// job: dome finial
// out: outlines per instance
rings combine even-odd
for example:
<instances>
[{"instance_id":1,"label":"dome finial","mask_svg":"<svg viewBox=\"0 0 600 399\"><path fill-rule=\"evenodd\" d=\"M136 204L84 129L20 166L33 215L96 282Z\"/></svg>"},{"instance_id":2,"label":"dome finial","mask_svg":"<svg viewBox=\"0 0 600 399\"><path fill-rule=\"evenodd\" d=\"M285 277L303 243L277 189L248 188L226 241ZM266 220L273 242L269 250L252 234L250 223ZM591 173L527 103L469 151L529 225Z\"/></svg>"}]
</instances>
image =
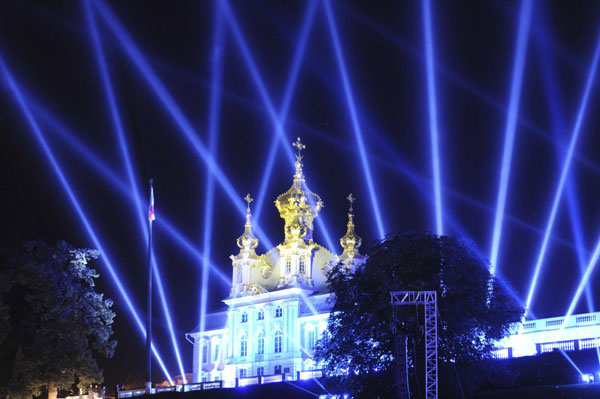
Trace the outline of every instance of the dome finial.
<instances>
[{"instance_id":1,"label":"dome finial","mask_svg":"<svg viewBox=\"0 0 600 399\"><path fill-rule=\"evenodd\" d=\"M258 240L252 232L251 213L250 208L250 204L253 200L249 193L243 198L247 203L247 211L245 227L243 235L237 239L237 244L241 251L239 252L247 251L250 255L258 245Z\"/></svg>"},{"instance_id":2,"label":"dome finial","mask_svg":"<svg viewBox=\"0 0 600 399\"><path fill-rule=\"evenodd\" d=\"M358 249L361 245L362 241L360 237L355 233L354 228L355 226L353 220L353 202L355 201L355 197L350 193L346 199L350 202L349 210L348 215L347 232L340 240L340 244L344 250L341 258L357 258L361 256L358 251Z\"/></svg>"}]
</instances>

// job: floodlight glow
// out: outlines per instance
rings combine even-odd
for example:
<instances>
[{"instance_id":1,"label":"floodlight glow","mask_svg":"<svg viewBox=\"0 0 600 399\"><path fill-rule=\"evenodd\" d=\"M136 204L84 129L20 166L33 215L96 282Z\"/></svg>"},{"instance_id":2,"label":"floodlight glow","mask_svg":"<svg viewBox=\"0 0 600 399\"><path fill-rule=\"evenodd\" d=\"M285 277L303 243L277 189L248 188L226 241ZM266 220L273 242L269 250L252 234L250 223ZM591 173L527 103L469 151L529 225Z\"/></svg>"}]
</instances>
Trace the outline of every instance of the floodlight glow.
<instances>
[{"instance_id":1,"label":"floodlight glow","mask_svg":"<svg viewBox=\"0 0 600 399\"><path fill-rule=\"evenodd\" d=\"M94 5L110 29L119 41L125 52L144 78L175 123L183 135L189 142L200 158L215 176L216 180L221 186L234 206L241 215L245 216L246 210L240 197L223 171L210 153L208 149L160 79L158 77L140 50L113 13L101 0L92 0ZM258 224L254 228L262 244L269 248L273 247L272 243Z\"/></svg>"},{"instance_id":2,"label":"floodlight glow","mask_svg":"<svg viewBox=\"0 0 600 399\"><path fill-rule=\"evenodd\" d=\"M425 51L428 99L431 157L433 175L435 206L436 234L443 235L442 197L441 199L441 181L439 146L439 136L437 108L437 102L434 70L433 39L431 18L431 7L430 0L423 0L422 4L423 24L425 43Z\"/></svg>"},{"instance_id":3,"label":"floodlight glow","mask_svg":"<svg viewBox=\"0 0 600 399\"><path fill-rule=\"evenodd\" d=\"M222 15L219 3L215 3L215 14L214 18L215 22L213 44L213 52L211 60L212 79L211 81L209 115L209 125L208 129L209 139L209 150L212 157L216 158L219 123L221 104L221 93L223 62L223 55L224 49L223 38ZM205 332L205 320L207 305L209 270L209 264L211 252L211 243L213 222L214 202L214 175L207 170L207 179L205 192L206 196L204 207L203 246L203 250L200 297L200 305L199 324L201 333Z\"/></svg>"},{"instance_id":4,"label":"floodlight glow","mask_svg":"<svg viewBox=\"0 0 600 399\"><path fill-rule=\"evenodd\" d=\"M526 317L529 306L530 307L541 270L545 256L550 233L551 233L560 202L564 186L570 169L571 163L577 142L581 129L582 122L586 111L589 95L594 82L600 54L600 35L599 35L584 91L573 129L569 145L562 168L560 177L553 201L551 210L539 254L535 266L534 273L527 298L524 318Z\"/></svg>"},{"instance_id":5,"label":"floodlight glow","mask_svg":"<svg viewBox=\"0 0 600 399\"><path fill-rule=\"evenodd\" d=\"M227 17L229 25L239 47L243 57L248 67L250 74L271 119L274 127L275 136L274 140L280 139L285 141L286 139L282 124L275 112L273 104L267 92L266 88L246 42L242 33L239 25L228 2L225 0L220 4L224 7L222 9ZM315 220L317 226L322 232L327 245L333 249L333 243L324 222L324 216ZM284 145L285 152L289 159L291 166L296 161L292 150L289 145L287 146Z\"/></svg>"},{"instance_id":6,"label":"floodlight glow","mask_svg":"<svg viewBox=\"0 0 600 399\"><path fill-rule=\"evenodd\" d=\"M294 92L301 64L303 60L307 42L313 23L314 16L316 8L316 0L310 0L302 25L299 37L283 97L278 119L282 131L285 125L293 92ZM267 157L266 163L261 180L261 184L258 193L255 210L254 218L258 221L262 210L268 184L273 168L275 157L280 144L285 136L285 132L282 134L278 135L271 143Z\"/></svg>"},{"instance_id":7,"label":"floodlight glow","mask_svg":"<svg viewBox=\"0 0 600 399\"><path fill-rule=\"evenodd\" d=\"M366 150L363 139L363 136L347 72L344 58L335 21L329 0L324 0L323 4L325 9L330 34L335 53L339 71L343 86L347 104L350 115L364 173L378 231L380 240L385 237L385 230L381 216L378 202L378 198L376 193Z\"/></svg>"},{"instance_id":8,"label":"floodlight glow","mask_svg":"<svg viewBox=\"0 0 600 399\"><path fill-rule=\"evenodd\" d=\"M7 85L24 115L34 136L43 150L57 177L70 200L84 227L94 245L102 254L101 258L106 266L110 276L117 287L131 314L144 337L146 336L146 329L141 321L129 296L109 258L108 254L103 248L94 230L61 168L44 136L41 129L32 114L22 95L18 86L4 62L3 58L0 54L0 67ZM152 345L152 350L163 372L171 384L173 384L172 379L154 345Z\"/></svg>"},{"instance_id":9,"label":"floodlight glow","mask_svg":"<svg viewBox=\"0 0 600 399\"><path fill-rule=\"evenodd\" d=\"M507 121L498 193L496 211L491 249L490 262L490 272L493 276L497 266L505 207L512 156L515 134L522 84L523 71L524 69L532 7L533 0L523 0L521 5L516 46L512 77L510 97L507 117Z\"/></svg>"},{"instance_id":10,"label":"floodlight glow","mask_svg":"<svg viewBox=\"0 0 600 399\"><path fill-rule=\"evenodd\" d=\"M141 236L147 239L145 232L146 226L141 198L138 194L140 191L137 183L138 179L129 156L129 150L115 96L110 76L105 59L93 14L88 0L85 3L85 10L88 23L89 31L92 41L107 101L121 153L124 162L135 207L135 213L140 224L140 228ZM184 369L176 339L170 313L160 275L158 266L156 262L156 257L152 257L152 269L156 279L160 300L167 323L169 333L180 371L184 383L187 383Z\"/></svg>"}]
</instances>

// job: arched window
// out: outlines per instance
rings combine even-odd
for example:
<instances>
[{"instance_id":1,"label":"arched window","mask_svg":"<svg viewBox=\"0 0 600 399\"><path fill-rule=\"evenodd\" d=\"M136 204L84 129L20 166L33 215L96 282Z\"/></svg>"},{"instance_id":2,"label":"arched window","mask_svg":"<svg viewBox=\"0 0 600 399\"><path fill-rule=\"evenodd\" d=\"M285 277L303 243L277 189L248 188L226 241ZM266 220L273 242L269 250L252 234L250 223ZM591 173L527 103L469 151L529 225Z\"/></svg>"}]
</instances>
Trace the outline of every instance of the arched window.
<instances>
[{"instance_id":1,"label":"arched window","mask_svg":"<svg viewBox=\"0 0 600 399\"><path fill-rule=\"evenodd\" d=\"M264 318L264 311L263 309L259 309L257 316L257 320L263 320Z\"/></svg>"},{"instance_id":2,"label":"arched window","mask_svg":"<svg viewBox=\"0 0 600 399\"><path fill-rule=\"evenodd\" d=\"M238 267L237 274L237 283L240 284L242 283L242 272L241 267Z\"/></svg>"},{"instance_id":3,"label":"arched window","mask_svg":"<svg viewBox=\"0 0 600 399\"><path fill-rule=\"evenodd\" d=\"M244 357L247 356L247 338L245 335L241 337L240 344L240 356Z\"/></svg>"},{"instance_id":4,"label":"arched window","mask_svg":"<svg viewBox=\"0 0 600 399\"><path fill-rule=\"evenodd\" d=\"M299 260L299 273L301 274L305 274L305 259L302 255Z\"/></svg>"},{"instance_id":5,"label":"arched window","mask_svg":"<svg viewBox=\"0 0 600 399\"><path fill-rule=\"evenodd\" d=\"M202 362L203 364L207 362L208 360L208 343L204 343L202 349Z\"/></svg>"},{"instance_id":6,"label":"arched window","mask_svg":"<svg viewBox=\"0 0 600 399\"><path fill-rule=\"evenodd\" d=\"M281 331L277 331L275 334L274 339L274 353L281 353L282 351L282 333Z\"/></svg>"},{"instance_id":7,"label":"arched window","mask_svg":"<svg viewBox=\"0 0 600 399\"><path fill-rule=\"evenodd\" d=\"M262 332L258 335L257 340L257 354L264 354L265 336L266 335Z\"/></svg>"},{"instance_id":8,"label":"arched window","mask_svg":"<svg viewBox=\"0 0 600 399\"><path fill-rule=\"evenodd\" d=\"M282 368L282 366L281 365L277 365L275 366L274 367L274 374L281 374Z\"/></svg>"},{"instance_id":9,"label":"arched window","mask_svg":"<svg viewBox=\"0 0 600 399\"><path fill-rule=\"evenodd\" d=\"M290 257L286 257L286 272L290 273L291 271L291 259Z\"/></svg>"},{"instance_id":10,"label":"arched window","mask_svg":"<svg viewBox=\"0 0 600 399\"><path fill-rule=\"evenodd\" d=\"M241 319L241 323L246 323L248 320L248 316L246 312L242 313Z\"/></svg>"},{"instance_id":11,"label":"arched window","mask_svg":"<svg viewBox=\"0 0 600 399\"><path fill-rule=\"evenodd\" d=\"M282 317L282 309L279 305L275 310L275 318L277 318Z\"/></svg>"}]
</instances>

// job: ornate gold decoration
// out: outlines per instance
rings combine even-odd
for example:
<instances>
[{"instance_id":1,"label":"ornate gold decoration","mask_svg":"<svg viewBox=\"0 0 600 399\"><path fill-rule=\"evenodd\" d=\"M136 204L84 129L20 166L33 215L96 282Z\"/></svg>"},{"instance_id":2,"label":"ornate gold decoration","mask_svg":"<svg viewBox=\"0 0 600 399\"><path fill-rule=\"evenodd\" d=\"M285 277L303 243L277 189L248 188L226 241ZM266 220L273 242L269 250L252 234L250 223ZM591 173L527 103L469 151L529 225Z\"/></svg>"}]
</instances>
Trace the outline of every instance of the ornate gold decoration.
<instances>
[{"instance_id":1,"label":"ornate gold decoration","mask_svg":"<svg viewBox=\"0 0 600 399\"><path fill-rule=\"evenodd\" d=\"M303 168L301 151L307 147L302 143L299 137L292 145L297 149L294 178L292 187L276 199L275 204L281 216L285 222L285 243L296 241L301 239L312 240L313 221L317 217L319 212L323 208L323 203L319 196L308 189L305 182L302 167Z\"/></svg>"},{"instance_id":2,"label":"ornate gold decoration","mask_svg":"<svg viewBox=\"0 0 600 399\"><path fill-rule=\"evenodd\" d=\"M362 241L360 237L356 234L354 228L355 226L353 220L354 216L353 211L353 203L355 200L351 192L346 199L350 202L348 216L347 231L345 235L340 239L340 243L344 250L341 258L356 258L359 254L358 249L361 245Z\"/></svg>"}]
</instances>

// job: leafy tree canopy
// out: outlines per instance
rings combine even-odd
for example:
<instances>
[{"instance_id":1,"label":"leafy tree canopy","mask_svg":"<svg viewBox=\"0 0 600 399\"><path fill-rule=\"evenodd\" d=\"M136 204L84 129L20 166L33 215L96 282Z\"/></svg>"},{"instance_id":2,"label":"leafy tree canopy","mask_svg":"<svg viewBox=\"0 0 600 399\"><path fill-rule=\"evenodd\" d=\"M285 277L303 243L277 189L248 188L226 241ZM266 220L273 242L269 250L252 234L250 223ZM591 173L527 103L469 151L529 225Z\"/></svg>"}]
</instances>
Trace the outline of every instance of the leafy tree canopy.
<instances>
[{"instance_id":1,"label":"leafy tree canopy","mask_svg":"<svg viewBox=\"0 0 600 399\"><path fill-rule=\"evenodd\" d=\"M99 356L112 357L117 341L111 340L113 319L116 314L111 310L112 302L93 290L98 273L87 265L89 261L98 257L99 251L88 249L78 249L64 242L59 242L53 246L40 241L27 242L3 255L0 266L0 397L29 397L47 391L50 397L55 397L57 388L68 389L77 380L82 387L102 380L102 372L95 359Z\"/></svg>"},{"instance_id":2,"label":"leafy tree canopy","mask_svg":"<svg viewBox=\"0 0 600 399\"><path fill-rule=\"evenodd\" d=\"M404 290L436 290L438 300L438 334L439 390L446 393L439 397L452 397L451 392L467 395L497 371L489 358L494 342L507 334L511 326L520 319L523 310L498 280L490 276L487 264L476 255L468 243L451 237L418 232L393 235L371 248L366 266L352 275L348 274L342 265L336 266L328 277L334 303L327 332L317 346L316 360L322 363L327 374L335 376L334 380L359 397L395 397L395 381L393 348L391 291ZM423 307L402 306L397 314L399 333L409 336L408 354L409 358L411 391L418 397L424 383L424 363Z\"/></svg>"}]
</instances>

